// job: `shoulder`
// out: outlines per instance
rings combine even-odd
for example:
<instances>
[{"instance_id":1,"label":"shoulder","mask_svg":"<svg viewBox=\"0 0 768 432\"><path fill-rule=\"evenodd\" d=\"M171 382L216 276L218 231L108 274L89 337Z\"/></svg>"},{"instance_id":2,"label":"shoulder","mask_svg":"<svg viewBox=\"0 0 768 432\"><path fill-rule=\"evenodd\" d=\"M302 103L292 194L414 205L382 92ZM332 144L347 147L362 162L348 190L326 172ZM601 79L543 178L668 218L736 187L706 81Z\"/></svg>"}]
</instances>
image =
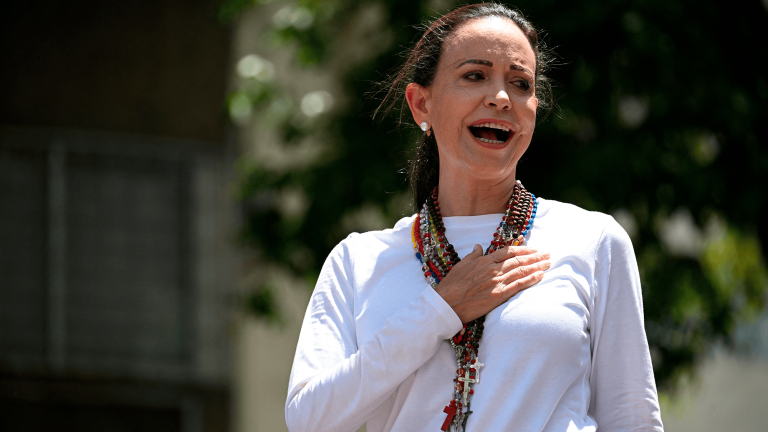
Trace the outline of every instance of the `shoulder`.
<instances>
[{"instance_id":1,"label":"shoulder","mask_svg":"<svg viewBox=\"0 0 768 432\"><path fill-rule=\"evenodd\" d=\"M400 256L404 254L410 256L413 250L411 235L411 230L415 215L401 218L392 228L361 233L353 232L335 246L329 255L328 260L346 268L350 272L362 271L377 264L385 263L394 256Z\"/></svg>"},{"instance_id":2,"label":"shoulder","mask_svg":"<svg viewBox=\"0 0 768 432\"><path fill-rule=\"evenodd\" d=\"M539 204L539 214L555 220L560 223L571 225L584 225L590 228L597 228L601 229L609 225L614 224L618 225L615 221L612 216L599 212L587 210L572 204L548 199L538 198Z\"/></svg>"},{"instance_id":3,"label":"shoulder","mask_svg":"<svg viewBox=\"0 0 768 432\"><path fill-rule=\"evenodd\" d=\"M364 251L374 252L389 248L401 248L411 246L411 230L415 215L412 215L401 219L391 228L380 230L370 231L362 233L352 232L334 248L334 253L338 253L346 255L353 253L360 253Z\"/></svg>"},{"instance_id":4,"label":"shoulder","mask_svg":"<svg viewBox=\"0 0 768 432\"><path fill-rule=\"evenodd\" d=\"M613 249L632 249L632 243L626 231L612 216L600 212L587 210L572 204L539 198L539 209L540 220L534 223L541 223L549 231L555 233L564 240L569 239L592 247L596 254L609 252Z\"/></svg>"}]
</instances>

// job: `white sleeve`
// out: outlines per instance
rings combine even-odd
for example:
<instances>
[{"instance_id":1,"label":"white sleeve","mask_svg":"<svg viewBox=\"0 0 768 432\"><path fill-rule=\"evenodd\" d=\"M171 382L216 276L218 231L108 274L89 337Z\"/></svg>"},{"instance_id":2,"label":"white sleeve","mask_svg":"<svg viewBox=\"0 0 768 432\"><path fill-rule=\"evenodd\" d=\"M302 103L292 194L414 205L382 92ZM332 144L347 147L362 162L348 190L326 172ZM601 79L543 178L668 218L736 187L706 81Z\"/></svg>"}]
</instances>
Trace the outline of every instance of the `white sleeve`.
<instances>
[{"instance_id":1,"label":"white sleeve","mask_svg":"<svg viewBox=\"0 0 768 432\"><path fill-rule=\"evenodd\" d=\"M599 432L628 431L663 431L655 382L644 325L642 296L638 269L631 241L625 231L611 218L604 229L598 248L595 273L594 304L592 327L590 332L592 341L592 370L590 378L591 395L589 413L596 420Z\"/></svg>"},{"instance_id":2,"label":"white sleeve","mask_svg":"<svg viewBox=\"0 0 768 432\"><path fill-rule=\"evenodd\" d=\"M412 372L413 373L436 353L443 342L461 329L461 321L447 303L426 282L424 292L389 318L374 337L358 346L353 313L354 290L350 283L349 251L343 241L333 251L325 262L304 318L292 369L285 410L286 422L290 431L356 431Z\"/></svg>"}]
</instances>

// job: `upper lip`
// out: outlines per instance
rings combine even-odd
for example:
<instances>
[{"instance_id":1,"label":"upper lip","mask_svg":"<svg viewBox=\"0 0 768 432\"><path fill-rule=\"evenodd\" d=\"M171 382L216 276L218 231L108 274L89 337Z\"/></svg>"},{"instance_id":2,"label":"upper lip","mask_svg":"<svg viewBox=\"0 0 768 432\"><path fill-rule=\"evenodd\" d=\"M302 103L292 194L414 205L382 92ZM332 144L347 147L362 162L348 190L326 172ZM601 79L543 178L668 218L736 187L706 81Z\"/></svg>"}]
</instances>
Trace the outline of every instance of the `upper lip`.
<instances>
[{"instance_id":1,"label":"upper lip","mask_svg":"<svg viewBox=\"0 0 768 432\"><path fill-rule=\"evenodd\" d=\"M512 124L507 121L503 120L488 118L484 118L486 119L480 119L470 124L469 127L474 126L486 123L493 123L505 126L505 127L509 128L509 131L513 133L515 132L513 127Z\"/></svg>"}]
</instances>

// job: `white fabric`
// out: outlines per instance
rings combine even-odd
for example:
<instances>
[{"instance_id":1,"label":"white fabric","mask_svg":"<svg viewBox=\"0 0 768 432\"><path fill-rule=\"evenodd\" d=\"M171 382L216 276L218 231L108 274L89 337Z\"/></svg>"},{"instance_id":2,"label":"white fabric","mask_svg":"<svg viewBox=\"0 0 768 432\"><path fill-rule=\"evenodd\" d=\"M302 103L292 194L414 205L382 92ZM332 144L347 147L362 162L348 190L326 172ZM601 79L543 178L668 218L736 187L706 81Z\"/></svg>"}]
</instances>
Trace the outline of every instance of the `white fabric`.
<instances>
[{"instance_id":1,"label":"white fabric","mask_svg":"<svg viewBox=\"0 0 768 432\"><path fill-rule=\"evenodd\" d=\"M539 197L539 209L526 244L551 254L552 267L539 284L519 293L487 315L478 359L485 364L475 385L467 427L468 431L662 431L656 390L643 323L641 288L634 254L628 234L609 216ZM366 422L368 431L439 431L446 416L442 411L451 398L456 368L455 355L446 340L462 328L462 323L447 303L427 284L413 250L410 231L414 216L400 220L393 229L350 235L333 250L325 263L306 312L293 365L285 411L288 428L292 431L354 431ZM479 242L485 249L503 215L444 218L447 237L462 258Z\"/></svg>"}]
</instances>

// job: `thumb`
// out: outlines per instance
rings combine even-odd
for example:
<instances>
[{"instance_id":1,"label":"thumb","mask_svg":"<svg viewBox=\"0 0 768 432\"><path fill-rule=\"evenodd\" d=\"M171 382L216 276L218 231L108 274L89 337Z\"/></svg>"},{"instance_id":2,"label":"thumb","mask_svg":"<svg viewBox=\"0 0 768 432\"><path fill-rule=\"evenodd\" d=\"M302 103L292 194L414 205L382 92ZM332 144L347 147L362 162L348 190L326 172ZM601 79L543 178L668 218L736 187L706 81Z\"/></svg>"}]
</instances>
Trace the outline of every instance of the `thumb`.
<instances>
[{"instance_id":1,"label":"thumb","mask_svg":"<svg viewBox=\"0 0 768 432\"><path fill-rule=\"evenodd\" d=\"M481 245L480 244L476 244L471 252L462 259L462 261L470 260L474 260L482 257L483 255L483 249Z\"/></svg>"}]
</instances>

